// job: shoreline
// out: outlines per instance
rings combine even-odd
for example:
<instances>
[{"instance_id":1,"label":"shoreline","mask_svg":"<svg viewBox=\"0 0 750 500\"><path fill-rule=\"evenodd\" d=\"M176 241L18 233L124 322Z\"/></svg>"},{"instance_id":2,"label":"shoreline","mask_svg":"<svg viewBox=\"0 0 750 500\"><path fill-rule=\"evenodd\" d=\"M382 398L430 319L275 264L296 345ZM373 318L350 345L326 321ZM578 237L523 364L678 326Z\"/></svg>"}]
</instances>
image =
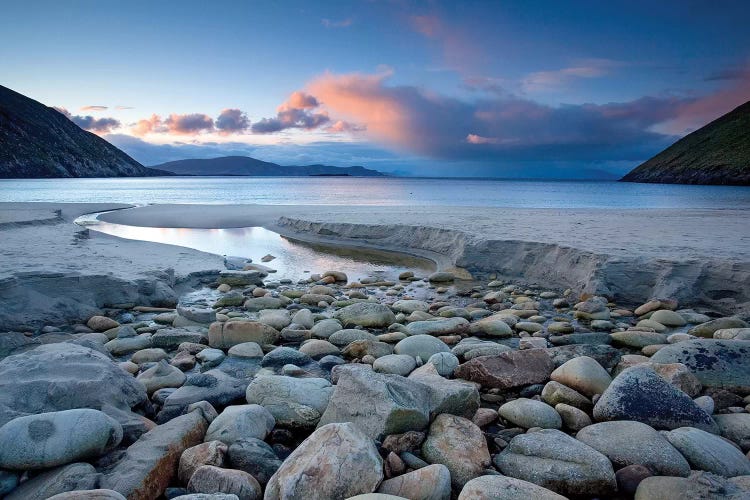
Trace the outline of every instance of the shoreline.
<instances>
[{"instance_id":1,"label":"shoreline","mask_svg":"<svg viewBox=\"0 0 750 500\"><path fill-rule=\"evenodd\" d=\"M72 221L87 213L115 210L98 217L105 222L146 227L218 228L261 226L288 238L308 243L381 250L428 258L444 270L465 269L523 283L609 296L623 303L639 303L657 296L675 297L683 303L731 314L747 314L750 309L750 256L742 250L750 247L750 235L745 235L746 210L580 209L520 209L453 207L409 207L262 205L150 205L133 208L128 204L0 203L0 228L5 239L0 277L6 288L0 295L0 326L23 327L18 318L32 307L39 322L67 319L90 312L106 303L101 298L80 290L86 286L108 289L108 303L165 303L177 300L176 288L224 268L222 257L183 247L119 238L76 226Z\"/></svg>"}]
</instances>

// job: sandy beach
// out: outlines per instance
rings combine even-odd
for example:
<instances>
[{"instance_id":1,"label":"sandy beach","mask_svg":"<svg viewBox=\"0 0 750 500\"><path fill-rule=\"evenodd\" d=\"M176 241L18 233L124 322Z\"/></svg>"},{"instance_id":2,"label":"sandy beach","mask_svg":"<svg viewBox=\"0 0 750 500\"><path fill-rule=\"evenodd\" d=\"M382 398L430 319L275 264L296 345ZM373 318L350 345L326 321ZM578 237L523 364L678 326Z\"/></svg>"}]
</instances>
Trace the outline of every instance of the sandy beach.
<instances>
[{"instance_id":1,"label":"sandy beach","mask_svg":"<svg viewBox=\"0 0 750 500\"><path fill-rule=\"evenodd\" d=\"M545 286L607 295L632 304L656 296L671 296L691 305L711 307L731 314L749 310L750 297L750 235L747 230L747 211L735 210L564 210L451 207L382 207L218 205L154 205L135 208L120 204L7 203L0 205L0 229L3 237L0 277L5 285L1 294L3 317L8 326L20 326L17 315L32 312L36 321L93 311L97 303L160 302L175 300L174 287L203 273L224 268L222 257L180 247L122 239L87 230L72 223L81 214L114 210L99 217L105 222L148 227L221 228L259 226L305 241L383 249L428 257L445 270L455 266ZM94 299L80 287L83 282L109 292ZM55 302L37 300L40 293Z\"/></svg>"}]
</instances>

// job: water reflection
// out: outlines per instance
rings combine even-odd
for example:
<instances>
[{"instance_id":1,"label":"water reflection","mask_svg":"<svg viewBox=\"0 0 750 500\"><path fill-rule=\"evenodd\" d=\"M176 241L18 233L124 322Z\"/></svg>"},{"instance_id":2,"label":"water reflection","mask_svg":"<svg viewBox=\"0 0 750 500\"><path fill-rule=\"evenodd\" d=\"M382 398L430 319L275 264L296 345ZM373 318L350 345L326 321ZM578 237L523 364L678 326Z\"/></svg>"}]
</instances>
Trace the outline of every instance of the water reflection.
<instances>
[{"instance_id":1,"label":"water reflection","mask_svg":"<svg viewBox=\"0 0 750 500\"><path fill-rule=\"evenodd\" d=\"M345 272L352 281L371 276L379 276L385 279L395 279L401 272L412 271L421 276L434 271L434 264L428 260L397 253L306 243L285 238L278 234L261 227L216 229L160 228L139 227L102 222L96 219L96 213L79 218L76 222L91 229L123 238L182 246L210 253L250 258L255 263L262 264L277 270L276 278L302 279L310 273L318 273L327 270L337 270ZM276 258L266 263L261 262L262 257L270 254Z\"/></svg>"}]
</instances>

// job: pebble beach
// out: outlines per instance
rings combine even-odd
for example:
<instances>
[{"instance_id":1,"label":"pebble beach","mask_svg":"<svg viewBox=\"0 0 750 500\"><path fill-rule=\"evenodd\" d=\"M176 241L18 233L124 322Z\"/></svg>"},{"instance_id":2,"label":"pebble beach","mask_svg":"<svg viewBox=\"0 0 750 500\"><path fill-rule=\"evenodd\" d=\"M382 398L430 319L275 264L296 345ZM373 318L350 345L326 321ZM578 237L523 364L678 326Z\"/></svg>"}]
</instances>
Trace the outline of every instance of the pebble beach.
<instances>
[{"instance_id":1,"label":"pebble beach","mask_svg":"<svg viewBox=\"0 0 750 500\"><path fill-rule=\"evenodd\" d=\"M150 206L15 203L1 205L0 314L0 494L10 499L386 499L750 498L750 328L748 310L750 263L742 210L656 210L646 213L570 210L391 208L158 205ZM436 270L354 278L336 269L314 268L299 277L273 273L273 255L261 262L206 253L187 248L118 238L81 227L72 222L85 213L108 211L100 220L133 226L214 228L259 226L306 241L403 252L434 261Z\"/></svg>"}]
</instances>

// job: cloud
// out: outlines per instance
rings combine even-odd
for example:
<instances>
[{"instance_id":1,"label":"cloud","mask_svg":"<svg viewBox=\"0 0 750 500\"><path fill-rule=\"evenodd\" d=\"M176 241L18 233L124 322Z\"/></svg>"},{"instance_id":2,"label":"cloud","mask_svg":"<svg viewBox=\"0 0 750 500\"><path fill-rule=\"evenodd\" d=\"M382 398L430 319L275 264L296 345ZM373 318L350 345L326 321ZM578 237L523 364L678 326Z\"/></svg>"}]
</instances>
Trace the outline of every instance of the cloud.
<instances>
[{"instance_id":1,"label":"cloud","mask_svg":"<svg viewBox=\"0 0 750 500\"><path fill-rule=\"evenodd\" d=\"M245 132L250 126L250 121L245 113L238 109L223 109L217 118L215 124L216 128L223 134L240 133Z\"/></svg>"},{"instance_id":2,"label":"cloud","mask_svg":"<svg viewBox=\"0 0 750 500\"><path fill-rule=\"evenodd\" d=\"M317 128L329 122L330 118L326 111L315 111L319 106L318 100L313 96L301 91L296 91L290 95L286 102L282 103L277 109L277 116L273 118L264 118L254 123L251 128L252 132L258 134L266 134L278 132L288 129L295 128L309 130Z\"/></svg>"},{"instance_id":3,"label":"cloud","mask_svg":"<svg viewBox=\"0 0 750 500\"><path fill-rule=\"evenodd\" d=\"M321 19L321 23L324 27L329 28L341 28L350 27L353 23L353 19L349 18L343 19L339 21L332 20L325 18Z\"/></svg>"},{"instance_id":4,"label":"cloud","mask_svg":"<svg viewBox=\"0 0 750 500\"><path fill-rule=\"evenodd\" d=\"M78 126L83 129L94 133L103 134L109 133L121 126L120 121L114 118L109 117L103 118L96 118L89 115L85 116L77 115L72 115L66 108L55 106L52 108L61 113Z\"/></svg>"},{"instance_id":5,"label":"cloud","mask_svg":"<svg viewBox=\"0 0 750 500\"><path fill-rule=\"evenodd\" d=\"M343 120L339 120L326 128L326 131L333 133L347 133L360 132L366 130L366 127L361 125L352 123Z\"/></svg>"},{"instance_id":6,"label":"cloud","mask_svg":"<svg viewBox=\"0 0 750 500\"><path fill-rule=\"evenodd\" d=\"M88 105L80 108L80 111L101 111L106 110L109 108L106 106L92 105Z\"/></svg>"},{"instance_id":7,"label":"cloud","mask_svg":"<svg viewBox=\"0 0 750 500\"><path fill-rule=\"evenodd\" d=\"M613 69L621 65L619 62L606 59L591 59L578 62L580 63L576 65L555 70L535 72L528 75L521 80L521 87L523 91L530 92L536 92L552 90L556 90L567 85L576 80L581 79L589 79L602 77L611 73Z\"/></svg>"},{"instance_id":8,"label":"cloud","mask_svg":"<svg viewBox=\"0 0 750 500\"><path fill-rule=\"evenodd\" d=\"M170 114L168 118L163 122L170 134L188 135L192 135L204 132L209 132L214 130L214 120L206 114L198 113L193 113L189 114Z\"/></svg>"},{"instance_id":9,"label":"cloud","mask_svg":"<svg viewBox=\"0 0 750 500\"><path fill-rule=\"evenodd\" d=\"M459 99L425 91L417 87L388 85L388 74L350 74L340 75L328 73L313 80L306 88L332 116L363 125L369 138L396 150L433 158L495 161L501 159L575 161L639 161L647 158L676 139L678 129L658 130L659 125L675 120L692 120L705 113L715 118L748 99L750 86L738 86L700 98L672 96L647 97L620 103L551 106L513 95L486 95L474 100ZM701 126L710 118L704 116Z\"/></svg>"},{"instance_id":10,"label":"cloud","mask_svg":"<svg viewBox=\"0 0 750 500\"><path fill-rule=\"evenodd\" d=\"M131 133L137 136L144 136L153 133L162 133L167 132L167 128L164 125L160 116L153 114L150 118L139 120L136 124L131 127Z\"/></svg>"},{"instance_id":11,"label":"cloud","mask_svg":"<svg viewBox=\"0 0 750 500\"><path fill-rule=\"evenodd\" d=\"M128 110L133 109L135 108L131 106L127 106L119 105L114 107L116 108L114 109L121 110Z\"/></svg>"}]
</instances>

